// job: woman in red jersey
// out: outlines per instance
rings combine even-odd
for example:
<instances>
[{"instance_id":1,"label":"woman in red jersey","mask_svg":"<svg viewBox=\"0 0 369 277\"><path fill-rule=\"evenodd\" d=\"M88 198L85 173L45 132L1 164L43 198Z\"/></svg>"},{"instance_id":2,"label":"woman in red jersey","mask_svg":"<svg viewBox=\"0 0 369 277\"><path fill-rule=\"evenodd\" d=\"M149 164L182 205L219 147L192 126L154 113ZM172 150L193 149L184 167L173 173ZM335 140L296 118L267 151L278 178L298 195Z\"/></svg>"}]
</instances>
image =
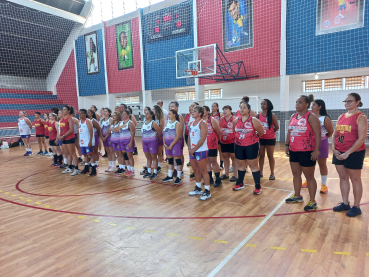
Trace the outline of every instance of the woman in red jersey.
<instances>
[{"instance_id":1,"label":"woman in red jersey","mask_svg":"<svg viewBox=\"0 0 369 277\"><path fill-rule=\"evenodd\" d=\"M360 203L362 196L362 189L361 172L366 151L365 142L368 130L367 116L357 109L363 106L360 95L356 93L350 93L344 101L347 112L339 117L336 126L332 139L333 160L332 163L335 164L340 180L340 188L343 201L337 206L332 209L336 212L349 210L346 215L350 217L354 217L361 214ZM350 184L350 178L353 186L354 202L354 206L350 208L349 198Z\"/></svg>"},{"instance_id":2,"label":"woman in red jersey","mask_svg":"<svg viewBox=\"0 0 369 277\"><path fill-rule=\"evenodd\" d=\"M265 152L267 152L270 167L271 175L269 176L269 180L275 180L274 171L275 166L274 153L276 141L276 137L275 132L279 131L279 126L278 121L276 115L272 113L273 105L269 99L264 99L261 104L262 112L258 114L258 118L263 126L264 130L264 134L260 138L260 154L259 165L260 169L261 177L263 177L263 171L265 156Z\"/></svg>"},{"instance_id":3,"label":"woman in red jersey","mask_svg":"<svg viewBox=\"0 0 369 277\"><path fill-rule=\"evenodd\" d=\"M207 166L207 170L210 177L210 184L214 184L214 187L220 187L222 184L220 177L220 170L219 165L217 161L218 142L221 136L221 132L220 127L218 122L215 118L211 116L210 109L208 106L203 106L204 110L203 120L207 123L208 130L207 137L208 153ZM212 173L212 169L214 172L216 177L215 184L213 178Z\"/></svg>"},{"instance_id":4,"label":"woman in red jersey","mask_svg":"<svg viewBox=\"0 0 369 277\"><path fill-rule=\"evenodd\" d=\"M295 194L286 200L287 203L295 203L302 202L304 198L300 195L302 184L301 174L304 173L307 181L310 198L310 200L304 208L305 211L315 210L317 206L315 199L317 184L314 174L316 162L319 156L319 149L321 141L321 133L320 122L317 116L308 110L314 99L313 95L306 96L302 94L296 101L296 113L291 116L289 127L286 140L285 149L286 154L289 155L290 164L293 176L293 179Z\"/></svg>"},{"instance_id":5,"label":"woman in red jersey","mask_svg":"<svg viewBox=\"0 0 369 277\"><path fill-rule=\"evenodd\" d=\"M243 180L246 173L246 168L249 164L255 183L255 187L254 194L260 194L262 190L260 184L260 171L258 163L259 151L259 136L263 134L264 130L263 126L260 121L256 118L250 115L251 108L250 104L243 102L240 107L240 111L241 117L235 118L233 123L233 127L235 132L235 153L237 161L238 167L238 179L236 185L232 189L236 191L244 188Z\"/></svg>"},{"instance_id":6,"label":"woman in red jersey","mask_svg":"<svg viewBox=\"0 0 369 277\"><path fill-rule=\"evenodd\" d=\"M49 143L49 139L48 126L49 117L49 113L45 113L44 116L44 120L45 136L45 140L46 150L49 150L49 153L43 155L49 156L53 154L52 153ZM57 112L56 113L57 115Z\"/></svg>"},{"instance_id":7,"label":"woman in red jersey","mask_svg":"<svg viewBox=\"0 0 369 277\"><path fill-rule=\"evenodd\" d=\"M40 151L36 154L39 155L48 155L48 153L45 142L45 133L49 134L48 133L48 131L47 127L45 128L44 124L44 120L40 118L40 112L35 112L35 121L34 123L36 131L36 136L38 143ZM44 154L42 150L43 146L45 150L45 152Z\"/></svg>"},{"instance_id":8,"label":"woman in red jersey","mask_svg":"<svg viewBox=\"0 0 369 277\"><path fill-rule=\"evenodd\" d=\"M57 127L56 123L58 118L56 114L50 112L49 117L48 124L48 128L47 132L49 133L49 143L54 155L54 163L50 165L53 166L58 167L62 165L62 155L61 151L57 137Z\"/></svg>"},{"instance_id":9,"label":"woman in red jersey","mask_svg":"<svg viewBox=\"0 0 369 277\"><path fill-rule=\"evenodd\" d=\"M63 147L67 155L67 162L69 167L61 173L71 173L71 176L73 176L81 174L78 169L78 158L76 154L75 139L76 141L74 130L74 125L75 123L72 114L74 114L74 108L66 104L63 108L63 117L60 122L60 140L62 141ZM72 166L72 160L75 163Z\"/></svg>"},{"instance_id":10,"label":"woman in red jersey","mask_svg":"<svg viewBox=\"0 0 369 277\"><path fill-rule=\"evenodd\" d=\"M219 107L218 103L214 102L212 105L212 111L211 116L215 118L215 119L218 123L218 125L220 124L220 120L223 116L223 114L219 112ZM221 149L220 140L219 138L218 143L218 148L220 159L220 170L224 169L223 168L223 157Z\"/></svg>"},{"instance_id":11,"label":"woman in red jersey","mask_svg":"<svg viewBox=\"0 0 369 277\"><path fill-rule=\"evenodd\" d=\"M223 155L224 163L224 174L219 178L222 180L229 179L229 173L230 163L229 159L231 158L234 169L234 177L233 175L229 182L236 182L238 178L238 168L235 155L234 149L235 135L233 127L233 122L235 118L232 114L232 107L228 105L223 107L223 115L224 115L220 121L221 135L220 142L221 140L221 147Z\"/></svg>"}]
</instances>

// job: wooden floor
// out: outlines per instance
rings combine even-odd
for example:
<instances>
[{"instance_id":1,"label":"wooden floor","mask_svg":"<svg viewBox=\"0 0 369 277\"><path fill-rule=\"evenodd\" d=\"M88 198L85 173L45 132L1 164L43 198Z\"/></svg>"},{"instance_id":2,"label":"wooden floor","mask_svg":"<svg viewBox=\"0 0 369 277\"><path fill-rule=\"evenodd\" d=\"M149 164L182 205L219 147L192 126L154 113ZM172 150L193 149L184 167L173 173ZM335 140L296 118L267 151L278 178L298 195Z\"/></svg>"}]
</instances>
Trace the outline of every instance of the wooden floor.
<instances>
[{"instance_id":1,"label":"wooden floor","mask_svg":"<svg viewBox=\"0 0 369 277\"><path fill-rule=\"evenodd\" d=\"M187 194L196 184L189 178L190 168L186 167L184 181L179 187L159 182L166 174L167 163L163 167L163 172L152 182L144 179L138 174L145 162L140 148L140 155L135 156L136 177L130 178L104 173L107 163L105 158L101 160L101 166L96 177L62 175L60 169L50 168L51 158L37 156L23 157L25 150L20 147L0 151L0 276L22 277L31 276L181 276L218 276L369 276L369 185L368 158L363 171L364 191L361 209L363 214L356 218L347 218L344 213L335 213L331 210L341 199L337 173L329 161L328 195L317 195L318 212L303 213L303 204L285 204L283 200L292 193L292 178L288 161L283 152L284 147L282 143L276 147L276 181L262 180L263 191L261 195L253 195L253 182L251 173L246 173L246 183L250 184L243 191L232 192L233 183L223 182L223 187L211 189L212 198L204 202ZM305 202L309 195L305 188L303 194ZM269 176L269 170L267 165L263 176ZM315 174L319 178L318 167Z\"/></svg>"}]
</instances>

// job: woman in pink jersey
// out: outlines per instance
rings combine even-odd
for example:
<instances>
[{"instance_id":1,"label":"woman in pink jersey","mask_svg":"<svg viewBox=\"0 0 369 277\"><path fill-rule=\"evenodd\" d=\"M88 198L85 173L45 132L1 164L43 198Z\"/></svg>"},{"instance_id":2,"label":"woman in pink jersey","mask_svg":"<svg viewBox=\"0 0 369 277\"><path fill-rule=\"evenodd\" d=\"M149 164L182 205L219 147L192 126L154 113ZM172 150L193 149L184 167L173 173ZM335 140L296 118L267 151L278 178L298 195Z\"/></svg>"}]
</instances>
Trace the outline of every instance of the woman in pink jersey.
<instances>
[{"instance_id":1,"label":"woman in pink jersey","mask_svg":"<svg viewBox=\"0 0 369 277\"><path fill-rule=\"evenodd\" d=\"M235 135L233 127L233 122L235 117L232 114L232 107L228 105L223 107L223 113L224 115L220 122L220 126L222 134L220 139L224 162L224 166L225 174L220 177L221 180L229 179L229 173L230 163L229 159L231 158L234 169L234 177L233 175L229 182L236 182L238 178L238 168L235 155L234 145L235 139Z\"/></svg>"},{"instance_id":2,"label":"woman in pink jersey","mask_svg":"<svg viewBox=\"0 0 369 277\"><path fill-rule=\"evenodd\" d=\"M344 101L347 112L339 117L336 126L332 139L333 160L332 163L335 164L340 180L340 186L343 202L339 203L340 204L332 209L336 212L347 211L346 215L350 217L354 217L361 214L360 203L363 191L361 177L361 172L366 151L365 142L368 130L367 116L357 109L363 106L360 95L356 93L350 93ZM354 202L354 206L351 208L349 203L350 181L350 178L353 186Z\"/></svg>"},{"instance_id":3,"label":"woman in pink jersey","mask_svg":"<svg viewBox=\"0 0 369 277\"><path fill-rule=\"evenodd\" d=\"M210 177L210 184L212 184L216 187L220 187L222 183L220 179L220 170L219 165L217 162L217 158L218 142L221 136L221 131L218 122L215 118L211 116L210 112L210 108L207 106L203 106L204 110L204 114L203 119L207 124L208 128L207 139L208 150L207 169L208 173ZM213 169L216 177L215 184L214 184L214 180L212 174Z\"/></svg>"},{"instance_id":4,"label":"woman in pink jersey","mask_svg":"<svg viewBox=\"0 0 369 277\"><path fill-rule=\"evenodd\" d=\"M274 171L275 166L274 153L276 141L276 137L275 132L279 131L279 126L278 122L277 117L272 111L273 110L273 106L272 102L268 99L264 99L261 104L262 112L258 114L258 118L263 126L264 130L263 134L260 138L260 154L259 165L262 178L263 176L263 171L265 156L265 152L267 152L270 167L271 175L269 176L269 180L275 180Z\"/></svg>"},{"instance_id":5,"label":"woman in pink jersey","mask_svg":"<svg viewBox=\"0 0 369 277\"><path fill-rule=\"evenodd\" d=\"M319 154L319 150L321 139L321 132L320 123L318 117L308 110L314 99L313 95L307 96L303 95L296 100L296 113L291 116L288 133L286 138L285 151L289 157L291 169L292 171L295 194L290 198L286 199L286 203L296 203L303 202L303 198L300 193L302 185L301 175L303 172L307 180L310 200L304 208L305 212L317 209L317 204L315 200L317 185L314 175L315 167Z\"/></svg>"},{"instance_id":6,"label":"woman in pink jersey","mask_svg":"<svg viewBox=\"0 0 369 277\"><path fill-rule=\"evenodd\" d=\"M235 132L235 153L237 161L238 167L238 180L236 184L232 189L236 191L244 188L243 180L246 173L246 168L249 164L254 179L255 185L254 194L260 194L262 190L260 184L260 180L261 176L260 171L258 164L259 150L259 136L263 134L264 132L263 126L260 121L256 118L250 115L251 107L248 103L241 103L240 109L241 117L235 119L233 123L233 127Z\"/></svg>"},{"instance_id":7,"label":"woman in pink jersey","mask_svg":"<svg viewBox=\"0 0 369 277\"><path fill-rule=\"evenodd\" d=\"M220 124L220 120L223 116L223 114L219 112L219 107L218 103L214 102L212 105L212 111L211 116L215 118L218 123L219 124ZM220 169L222 170L224 169L223 164L223 157L221 149L220 140L219 138L218 143L218 148L220 159Z\"/></svg>"}]
</instances>

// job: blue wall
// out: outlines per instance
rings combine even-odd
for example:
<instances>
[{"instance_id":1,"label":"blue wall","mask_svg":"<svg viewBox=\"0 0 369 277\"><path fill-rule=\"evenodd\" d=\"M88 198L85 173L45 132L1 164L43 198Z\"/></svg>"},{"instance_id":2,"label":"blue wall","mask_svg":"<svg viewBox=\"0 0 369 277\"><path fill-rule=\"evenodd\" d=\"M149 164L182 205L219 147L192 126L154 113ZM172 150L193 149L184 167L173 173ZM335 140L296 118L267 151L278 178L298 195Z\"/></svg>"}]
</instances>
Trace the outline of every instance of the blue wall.
<instances>
[{"instance_id":1,"label":"blue wall","mask_svg":"<svg viewBox=\"0 0 369 277\"><path fill-rule=\"evenodd\" d=\"M98 44L98 51L99 59L100 73L89 75L87 75L86 64L86 54L84 42L84 35L79 37L76 42L76 55L77 63L78 77L79 95L84 96L99 95L106 94L105 79L105 68L103 50L103 36L101 28L100 30L97 30Z\"/></svg>"},{"instance_id":2,"label":"blue wall","mask_svg":"<svg viewBox=\"0 0 369 277\"><path fill-rule=\"evenodd\" d=\"M175 51L182 50L194 47L193 32L192 7L192 1L188 1L190 8L190 34L177 37L155 41L147 44L147 35L146 30L148 15L144 15L142 19L144 48L145 81L145 86L146 90L162 89L166 88L187 86L186 79L176 79L176 66Z\"/></svg>"},{"instance_id":3,"label":"blue wall","mask_svg":"<svg viewBox=\"0 0 369 277\"><path fill-rule=\"evenodd\" d=\"M340 32L332 33L316 36L316 20L317 0L288 0L287 27L287 74L289 75L330 71L364 67L369 67L369 0L365 0L365 17L364 27Z\"/></svg>"}]
</instances>

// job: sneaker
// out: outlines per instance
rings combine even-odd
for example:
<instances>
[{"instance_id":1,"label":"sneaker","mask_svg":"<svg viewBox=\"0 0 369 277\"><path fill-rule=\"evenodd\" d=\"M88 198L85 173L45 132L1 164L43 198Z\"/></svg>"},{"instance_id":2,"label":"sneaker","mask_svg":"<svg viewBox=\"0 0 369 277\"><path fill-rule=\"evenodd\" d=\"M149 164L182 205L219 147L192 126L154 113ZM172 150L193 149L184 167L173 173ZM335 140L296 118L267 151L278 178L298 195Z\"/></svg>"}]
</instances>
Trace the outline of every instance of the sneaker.
<instances>
[{"instance_id":1,"label":"sneaker","mask_svg":"<svg viewBox=\"0 0 369 277\"><path fill-rule=\"evenodd\" d=\"M81 157L79 157L78 160L78 162L82 163L83 161Z\"/></svg>"},{"instance_id":2,"label":"sneaker","mask_svg":"<svg viewBox=\"0 0 369 277\"><path fill-rule=\"evenodd\" d=\"M362 214L361 209L359 207L355 206L354 206L345 214L349 217L355 217L361 214Z\"/></svg>"},{"instance_id":3,"label":"sneaker","mask_svg":"<svg viewBox=\"0 0 369 277\"><path fill-rule=\"evenodd\" d=\"M177 177L173 184L175 185L179 185L182 181L181 179Z\"/></svg>"},{"instance_id":4,"label":"sneaker","mask_svg":"<svg viewBox=\"0 0 369 277\"><path fill-rule=\"evenodd\" d=\"M313 200L309 200L308 204L304 207L304 210L307 211L311 211L316 209L317 207L317 203L314 199L314 202Z\"/></svg>"},{"instance_id":5,"label":"sneaker","mask_svg":"<svg viewBox=\"0 0 369 277\"><path fill-rule=\"evenodd\" d=\"M238 191L239 190L244 189L244 185L243 184L239 184L237 185L232 188L234 191Z\"/></svg>"},{"instance_id":6,"label":"sneaker","mask_svg":"<svg viewBox=\"0 0 369 277\"><path fill-rule=\"evenodd\" d=\"M139 175L146 175L148 173L147 169L145 169L139 173L141 174Z\"/></svg>"},{"instance_id":7,"label":"sneaker","mask_svg":"<svg viewBox=\"0 0 369 277\"><path fill-rule=\"evenodd\" d=\"M234 172L234 168L232 166L229 168L229 172L232 172L230 173Z\"/></svg>"},{"instance_id":8,"label":"sneaker","mask_svg":"<svg viewBox=\"0 0 369 277\"><path fill-rule=\"evenodd\" d=\"M188 167L192 165L191 164L189 161L187 164Z\"/></svg>"},{"instance_id":9,"label":"sneaker","mask_svg":"<svg viewBox=\"0 0 369 277\"><path fill-rule=\"evenodd\" d=\"M43 155L43 151L41 150L36 154L39 155ZM47 153L47 152L46 151L46 153Z\"/></svg>"},{"instance_id":10,"label":"sneaker","mask_svg":"<svg viewBox=\"0 0 369 277\"><path fill-rule=\"evenodd\" d=\"M31 151L29 151L29 155L33 155L33 152Z\"/></svg>"},{"instance_id":11,"label":"sneaker","mask_svg":"<svg viewBox=\"0 0 369 277\"><path fill-rule=\"evenodd\" d=\"M190 178L194 178L195 177L195 173L194 172L190 174Z\"/></svg>"},{"instance_id":12,"label":"sneaker","mask_svg":"<svg viewBox=\"0 0 369 277\"><path fill-rule=\"evenodd\" d=\"M101 157L107 157L107 153L106 153Z\"/></svg>"},{"instance_id":13,"label":"sneaker","mask_svg":"<svg viewBox=\"0 0 369 277\"><path fill-rule=\"evenodd\" d=\"M56 163L53 163L49 166L52 167L56 166Z\"/></svg>"},{"instance_id":14,"label":"sneaker","mask_svg":"<svg viewBox=\"0 0 369 277\"><path fill-rule=\"evenodd\" d=\"M177 176L177 169L174 169L173 172L173 176Z\"/></svg>"},{"instance_id":15,"label":"sneaker","mask_svg":"<svg viewBox=\"0 0 369 277\"><path fill-rule=\"evenodd\" d=\"M45 156L49 156L49 152L45 150L45 152L43 153L40 153ZM42 151L41 150L41 152L42 152Z\"/></svg>"},{"instance_id":16,"label":"sneaker","mask_svg":"<svg viewBox=\"0 0 369 277\"><path fill-rule=\"evenodd\" d=\"M258 195L260 195L262 191L262 190L261 186L260 189L256 189L255 187L253 194Z\"/></svg>"},{"instance_id":17,"label":"sneaker","mask_svg":"<svg viewBox=\"0 0 369 277\"><path fill-rule=\"evenodd\" d=\"M79 164L82 166L86 165L85 164L85 162L83 161Z\"/></svg>"},{"instance_id":18,"label":"sneaker","mask_svg":"<svg viewBox=\"0 0 369 277\"><path fill-rule=\"evenodd\" d=\"M305 182L302 183L302 188L306 188L308 186L307 181L306 179Z\"/></svg>"},{"instance_id":19,"label":"sneaker","mask_svg":"<svg viewBox=\"0 0 369 277\"><path fill-rule=\"evenodd\" d=\"M322 184L321 188L320 193L325 194L329 193L328 192L328 189L326 185Z\"/></svg>"},{"instance_id":20,"label":"sneaker","mask_svg":"<svg viewBox=\"0 0 369 277\"><path fill-rule=\"evenodd\" d=\"M138 152L136 151L132 154L134 155L138 155Z\"/></svg>"},{"instance_id":21,"label":"sneaker","mask_svg":"<svg viewBox=\"0 0 369 277\"><path fill-rule=\"evenodd\" d=\"M197 186L196 185L194 190L189 192L190 197L191 196L198 195L202 195L203 193L202 189Z\"/></svg>"},{"instance_id":22,"label":"sneaker","mask_svg":"<svg viewBox=\"0 0 369 277\"><path fill-rule=\"evenodd\" d=\"M287 204L288 203L299 203L303 202L303 198L302 196L298 197L294 194L292 197L288 198L285 200Z\"/></svg>"},{"instance_id":23,"label":"sneaker","mask_svg":"<svg viewBox=\"0 0 369 277\"><path fill-rule=\"evenodd\" d=\"M233 175L229 181L232 182L237 182L238 178L237 178L234 176Z\"/></svg>"},{"instance_id":24,"label":"sneaker","mask_svg":"<svg viewBox=\"0 0 369 277\"><path fill-rule=\"evenodd\" d=\"M182 170L181 175L182 176L184 176L184 172Z\"/></svg>"},{"instance_id":25,"label":"sneaker","mask_svg":"<svg viewBox=\"0 0 369 277\"><path fill-rule=\"evenodd\" d=\"M67 165L65 164L61 164L63 165L60 165L59 169L66 169L67 167Z\"/></svg>"},{"instance_id":26,"label":"sneaker","mask_svg":"<svg viewBox=\"0 0 369 277\"><path fill-rule=\"evenodd\" d=\"M166 183L164 182L169 182L173 181L173 177L170 177L168 176L161 181L163 182Z\"/></svg>"},{"instance_id":27,"label":"sneaker","mask_svg":"<svg viewBox=\"0 0 369 277\"><path fill-rule=\"evenodd\" d=\"M111 168L110 164L105 171L105 172L109 172L109 171Z\"/></svg>"},{"instance_id":28,"label":"sneaker","mask_svg":"<svg viewBox=\"0 0 369 277\"><path fill-rule=\"evenodd\" d=\"M46 156L53 156L53 152L49 152Z\"/></svg>"},{"instance_id":29,"label":"sneaker","mask_svg":"<svg viewBox=\"0 0 369 277\"><path fill-rule=\"evenodd\" d=\"M115 167L113 166L111 166L109 170L108 168L108 172L115 172Z\"/></svg>"},{"instance_id":30,"label":"sneaker","mask_svg":"<svg viewBox=\"0 0 369 277\"><path fill-rule=\"evenodd\" d=\"M81 173L78 169L74 169L71 175L71 176L80 175L81 175Z\"/></svg>"},{"instance_id":31,"label":"sneaker","mask_svg":"<svg viewBox=\"0 0 369 277\"><path fill-rule=\"evenodd\" d=\"M229 176L226 176L225 174L219 177L221 178L219 179L224 180L229 179Z\"/></svg>"},{"instance_id":32,"label":"sneaker","mask_svg":"<svg viewBox=\"0 0 369 277\"><path fill-rule=\"evenodd\" d=\"M92 177L97 175L97 174L96 170L92 170L90 174L87 176Z\"/></svg>"},{"instance_id":33,"label":"sneaker","mask_svg":"<svg viewBox=\"0 0 369 277\"><path fill-rule=\"evenodd\" d=\"M212 177L210 180L210 185L213 185L214 183L214 179Z\"/></svg>"},{"instance_id":34,"label":"sneaker","mask_svg":"<svg viewBox=\"0 0 369 277\"><path fill-rule=\"evenodd\" d=\"M26 154L25 152L24 156L28 156L28 152L30 151L26 151Z\"/></svg>"},{"instance_id":35,"label":"sneaker","mask_svg":"<svg viewBox=\"0 0 369 277\"><path fill-rule=\"evenodd\" d=\"M127 171L123 173L123 176L128 177L130 172L128 169Z\"/></svg>"},{"instance_id":36,"label":"sneaker","mask_svg":"<svg viewBox=\"0 0 369 277\"><path fill-rule=\"evenodd\" d=\"M69 173L73 173L73 170L68 167L69 168L65 168L67 169L63 171L62 174Z\"/></svg>"},{"instance_id":37,"label":"sneaker","mask_svg":"<svg viewBox=\"0 0 369 277\"><path fill-rule=\"evenodd\" d=\"M57 164L56 162L55 167L60 167L62 165L58 163Z\"/></svg>"},{"instance_id":38,"label":"sneaker","mask_svg":"<svg viewBox=\"0 0 369 277\"><path fill-rule=\"evenodd\" d=\"M348 205L347 205L342 202L340 202L337 206L333 208L333 211L338 212L345 211L349 211L351 209L350 204L349 202Z\"/></svg>"},{"instance_id":39,"label":"sneaker","mask_svg":"<svg viewBox=\"0 0 369 277\"><path fill-rule=\"evenodd\" d=\"M85 166L83 172L82 170L81 174L85 174L89 173L89 167L87 166Z\"/></svg>"},{"instance_id":40,"label":"sneaker","mask_svg":"<svg viewBox=\"0 0 369 277\"><path fill-rule=\"evenodd\" d=\"M161 171L161 167L157 167L157 173L160 173Z\"/></svg>"},{"instance_id":41,"label":"sneaker","mask_svg":"<svg viewBox=\"0 0 369 277\"><path fill-rule=\"evenodd\" d=\"M222 184L222 182L220 178L216 179L215 182L214 187L220 187Z\"/></svg>"},{"instance_id":42,"label":"sneaker","mask_svg":"<svg viewBox=\"0 0 369 277\"><path fill-rule=\"evenodd\" d=\"M269 180L275 180L275 176L274 175L270 175Z\"/></svg>"},{"instance_id":43,"label":"sneaker","mask_svg":"<svg viewBox=\"0 0 369 277\"><path fill-rule=\"evenodd\" d=\"M28 151L23 155L26 156L30 156L32 154L30 153L32 152Z\"/></svg>"},{"instance_id":44,"label":"sneaker","mask_svg":"<svg viewBox=\"0 0 369 277\"><path fill-rule=\"evenodd\" d=\"M201 195L199 199L202 200L206 200L212 197L211 196L211 195L209 190L205 189L205 190L202 195Z\"/></svg>"},{"instance_id":45,"label":"sneaker","mask_svg":"<svg viewBox=\"0 0 369 277\"><path fill-rule=\"evenodd\" d=\"M122 174L123 173L123 169L121 168L120 168L114 173L117 174Z\"/></svg>"},{"instance_id":46,"label":"sneaker","mask_svg":"<svg viewBox=\"0 0 369 277\"><path fill-rule=\"evenodd\" d=\"M144 178L150 178L151 177L151 173L147 172L143 177Z\"/></svg>"},{"instance_id":47,"label":"sneaker","mask_svg":"<svg viewBox=\"0 0 369 277\"><path fill-rule=\"evenodd\" d=\"M152 175L150 177L151 180L157 178L157 176L158 178L157 173L152 173Z\"/></svg>"},{"instance_id":48,"label":"sneaker","mask_svg":"<svg viewBox=\"0 0 369 277\"><path fill-rule=\"evenodd\" d=\"M135 173L132 171L131 170L128 177L132 177L135 176Z\"/></svg>"}]
</instances>

